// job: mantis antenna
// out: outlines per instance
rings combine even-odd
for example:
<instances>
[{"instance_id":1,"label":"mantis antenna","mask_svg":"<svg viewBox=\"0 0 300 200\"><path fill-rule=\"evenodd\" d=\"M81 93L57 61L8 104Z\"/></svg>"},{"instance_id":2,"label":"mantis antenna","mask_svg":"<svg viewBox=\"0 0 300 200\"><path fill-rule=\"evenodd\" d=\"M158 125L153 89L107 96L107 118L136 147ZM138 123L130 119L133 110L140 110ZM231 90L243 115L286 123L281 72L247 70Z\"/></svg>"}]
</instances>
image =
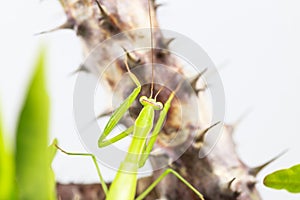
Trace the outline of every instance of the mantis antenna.
<instances>
[{"instance_id":1,"label":"mantis antenna","mask_svg":"<svg viewBox=\"0 0 300 200\"><path fill-rule=\"evenodd\" d=\"M164 86L162 86L156 94L154 98L156 101L158 94L159 96L159 93L163 90Z\"/></svg>"},{"instance_id":2,"label":"mantis antenna","mask_svg":"<svg viewBox=\"0 0 300 200\"><path fill-rule=\"evenodd\" d=\"M150 97L151 99L153 95L154 83L154 68L153 64L154 60L153 51L153 39L152 20L151 5L150 0L148 0L148 6L149 16L150 28L150 32L151 48L151 69L152 67L151 74L152 78L151 85Z\"/></svg>"}]
</instances>

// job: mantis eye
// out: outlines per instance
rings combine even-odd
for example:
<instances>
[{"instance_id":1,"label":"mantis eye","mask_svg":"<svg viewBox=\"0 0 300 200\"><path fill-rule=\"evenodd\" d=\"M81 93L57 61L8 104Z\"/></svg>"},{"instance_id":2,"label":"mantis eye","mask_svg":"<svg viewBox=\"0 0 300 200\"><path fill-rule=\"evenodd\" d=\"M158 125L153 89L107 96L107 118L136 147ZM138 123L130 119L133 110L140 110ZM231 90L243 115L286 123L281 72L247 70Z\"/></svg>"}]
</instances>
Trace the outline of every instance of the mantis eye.
<instances>
[{"instance_id":1,"label":"mantis eye","mask_svg":"<svg viewBox=\"0 0 300 200\"><path fill-rule=\"evenodd\" d=\"M139 100L142 105L144 105L146 100L149 99L145 96L141 96Z\"/></svg>"},{"instance_id":2,"label":"mantis eye","mask_svg":"<svg viewBox=\"0 0 300 200\"><path fill-rule=\"evenodd\" d=\"M161 102L157 102L154 108L156 110L162 110L163 108L163 104Z\"/></svg>"}]
</instances>

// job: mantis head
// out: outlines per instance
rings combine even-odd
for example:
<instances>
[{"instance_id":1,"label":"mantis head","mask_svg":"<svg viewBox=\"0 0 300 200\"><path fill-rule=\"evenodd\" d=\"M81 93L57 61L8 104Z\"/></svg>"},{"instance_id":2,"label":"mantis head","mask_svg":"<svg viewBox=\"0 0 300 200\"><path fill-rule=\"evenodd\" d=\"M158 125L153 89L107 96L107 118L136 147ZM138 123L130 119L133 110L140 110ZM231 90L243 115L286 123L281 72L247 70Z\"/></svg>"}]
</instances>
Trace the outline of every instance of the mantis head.
<instances>
[{"instance_id":1,"label":"mantis head","mask_svg":"<svg viewBox=\"0 0 300 200\"><path fill-rule=\"evenodd\" d=\"M163 104L161 102L157 102L156 99L149 98L145 96L141 96L139 100L142 105L144 106L148 105L153 107L155 111L156 110L162 110L163 108Z\"/></svg>"}]
</instances>

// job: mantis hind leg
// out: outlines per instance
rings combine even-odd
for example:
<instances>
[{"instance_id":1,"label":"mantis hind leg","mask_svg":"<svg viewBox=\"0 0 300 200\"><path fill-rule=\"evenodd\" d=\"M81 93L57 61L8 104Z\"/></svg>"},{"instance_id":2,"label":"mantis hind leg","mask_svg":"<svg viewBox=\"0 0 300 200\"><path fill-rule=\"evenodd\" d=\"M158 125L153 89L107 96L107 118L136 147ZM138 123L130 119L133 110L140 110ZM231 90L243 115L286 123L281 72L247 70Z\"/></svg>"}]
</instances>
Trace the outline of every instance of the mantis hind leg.
<instances>
[{"instance_id":1,"label":"mantis hind leg","mask_svg":"<svg viewBox=\"0 0 300 200\"><path fill-rule=\"evenodd\" d=\"M57 145L55 145L55 147L65 154L67 155L76 156L84 156L91 157L96 168L98 176L99 176L100 182L102 186L103 192L104 190L104 192L106 196L108 192L108 188L104 180L99 167L95 156L93 154L87 153L80 153L68 152L64 150Z\"/></svg>"},{"instance_id":2,"label":"mantis hind leg","mask_svg":"<svg viewBox=\"0 0 300 200\"><path fill-rule=\"evenodd\" d=\"M166 177L164 176L166 176L171 173L174 175L190 189L200 198L198 199L204 200L204 198L202 194L200 192L178 173L174 170L170 168L168 168L148 187L145 191L136 198L136 200L141 200L145 198L154 188L160 181Z\"/></svg>"}]
</instances>

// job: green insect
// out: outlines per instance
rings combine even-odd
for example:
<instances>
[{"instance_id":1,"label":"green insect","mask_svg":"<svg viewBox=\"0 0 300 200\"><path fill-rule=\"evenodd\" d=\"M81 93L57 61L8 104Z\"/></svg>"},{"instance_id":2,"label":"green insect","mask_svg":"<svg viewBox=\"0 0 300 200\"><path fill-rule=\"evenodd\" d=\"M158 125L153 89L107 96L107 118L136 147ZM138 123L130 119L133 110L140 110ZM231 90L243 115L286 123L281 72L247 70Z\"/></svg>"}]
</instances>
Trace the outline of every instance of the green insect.
<instances>
[{"instance_id":1,"label":"green insect","mask_svg":"<svg viewBox=\"0 0 300 200\"><path fill-rule=\"evenodd\" d=\"M150 97L142 96L139 101L143 107L140 112L133 125L116 136L108 139L107 138L111 132L137 98L141 91L142 87L137 77L131 72L127 62L127 56L124 62L131 80L135 83L136 87L132 92L117 109L113 113L104 129L104 130L98 141L98 147L102 148L112 144L132 134L132 140L129 147L128 152L124 159L121 163L114 179L109 189L105 183L99 168L95 157L93 154L83 153L73 153L67 152L58 147L61 151L69 155L90 156L93 160L95 165L104 191L106 195L106 200L133 200L136 195L137 177L138 169L143 167L150 154L165 120L173 99L175 96L176 92L180 87L183 82L179 83L176 89L172 91L164 105L160 102L156 101L156 97L163 88L161 88L153 98L153 63L152 66L152 75L151 92ZM180 175L175 171L170 168L164 172L141 194L135 199L140 200L146 197L157 184L167 175L171 173L179 179L199 197L199 199L204 200L203 196L189 183ZM155 110L160 111L158 119L154 124ZM153 62L153 39L152 32L151 30L152 64ZM150 0L148 0L149 12L149 16L151 16L150 6ZM150 26L152 27L151 17L150 18ZM149 140L147 136L151 136Z\"/></svg>"},{"instance_id":2,"label":"green insect","mask_svg":"<svg viewBox=\"0 0 300 200\"><path fill-rule=\"evenodd\" d=\"M121 133L114 137L106 140L107 137L136 99L141 90L141 85L138 79L130 70L126 61L124 61L130 77L137 87L133 91L115 111L112 115L98 141L98 147L102 148L120 140L131 134L133 135L132 140L125 158L121 163L117 173L111 185L109 191L101 174L95 156L92 154L78 153L70 153L65 151L58 147L61 151L69 155L91 156L95 165L104 191L106 195L106 200L117 200L121 199L128 200L133 200L136 194L137 174L139 168L143 167L153 147L157 137L162 127L172 101L181 84L179 83L175 91L172 91L164 105L160 102L156 101L156 97L159 92L158 92L153 99L151 94L150 97L142 96L139 100L143 107L133 125ZM139 200L143 199L164 177L170 173L174 174L179 179L191 189L202 200L204 200L203 196L189 183L173 169L169 168L164 172L138 197L135 199ZM160 111L159 117L154 127L154 113L156 109ZM152 134L149 140L146 140L151 132L152 128L153 128Z\"/></svg>"}]
</instances>

